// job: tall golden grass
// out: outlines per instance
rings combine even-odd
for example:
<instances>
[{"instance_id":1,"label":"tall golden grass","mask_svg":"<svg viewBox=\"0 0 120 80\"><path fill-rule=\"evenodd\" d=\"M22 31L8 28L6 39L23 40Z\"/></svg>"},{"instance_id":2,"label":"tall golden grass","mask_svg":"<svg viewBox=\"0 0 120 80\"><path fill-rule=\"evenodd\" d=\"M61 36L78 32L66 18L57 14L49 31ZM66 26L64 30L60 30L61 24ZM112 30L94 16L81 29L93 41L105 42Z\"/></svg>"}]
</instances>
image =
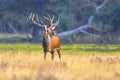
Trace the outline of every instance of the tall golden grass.
<instances>
[{"instance_id":1,"label":"tall golden grass","mask_svg":"<svg viewBox=\"0 0 120 80\"><path fill-rule=\"evenodd\" d=\"M65 52L62 53L62 60L60 61L57 54L55 54L55 60L53 61L51 60L51 56L48 52L47 56L47 60L45 61L44 61L42 52L34 51L30 52L30 54L27 53L29 52L23 51L7 51L1 54L0 55L0 80L120 80L120 57L119 52L114 52L114 54L88 54L89 52L86 54L87 53L80 54L78 51L78 54L73 52L70 52L73 54L69 54Z\"/></svg>"}]
</instances>

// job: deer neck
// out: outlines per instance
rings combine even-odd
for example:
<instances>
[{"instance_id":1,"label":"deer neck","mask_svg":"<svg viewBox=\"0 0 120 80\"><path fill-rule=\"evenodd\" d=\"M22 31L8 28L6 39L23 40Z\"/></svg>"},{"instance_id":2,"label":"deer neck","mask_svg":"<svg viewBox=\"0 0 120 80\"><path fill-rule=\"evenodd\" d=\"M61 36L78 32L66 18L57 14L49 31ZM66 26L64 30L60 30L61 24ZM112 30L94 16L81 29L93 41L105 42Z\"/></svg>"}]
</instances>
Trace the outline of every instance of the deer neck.
<instances>
[{"instance_id":1,"label":"deer neck","mask_svg":"<svg viewBox=\"0 0 120 80\"><path fill-rule=\"evenodd\" d=\"M52 38L52 35L50 35L46 33L45 32L44 37L45 43L43 44L45 44L48 51L50 51L50 47L49 46L51 42Z\"/></svg>"}]
</instances>

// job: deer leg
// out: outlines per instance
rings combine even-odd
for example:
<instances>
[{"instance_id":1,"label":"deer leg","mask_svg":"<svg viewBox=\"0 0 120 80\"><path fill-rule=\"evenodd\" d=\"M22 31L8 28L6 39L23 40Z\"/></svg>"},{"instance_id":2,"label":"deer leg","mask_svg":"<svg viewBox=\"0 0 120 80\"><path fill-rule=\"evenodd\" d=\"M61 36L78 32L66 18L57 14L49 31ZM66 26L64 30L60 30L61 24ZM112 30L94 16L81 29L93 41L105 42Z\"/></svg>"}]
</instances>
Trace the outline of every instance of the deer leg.
<instances>
[{"instance_id":1,"label":"deer leg","mask_svg":"<svg viewBox=\"0 0 120 80\"><path fill-rule=\"evenodd\" d=\"M57 51L60 61L61 60L61 56L59 48Z\"/></svg>"},{"instance_id":2,"label":"deer leg","mask_svg":"<svg viewBox=\"0 0 120 80\"><path fill-rule=\"evenodd\" d=\"M46 57L47 51L44 50L44 60L46 60Z\"/></svg>"},{"instance_id":3,"label":"deer leg","mask_svg":"<svg viewBox=\"0 0 120 80\"><path fill-rule=\"evenodd\" d=\"M54 59L54 50L52 50L51 52L52 58L52 62Z\"/></svg>"}]
</instances>

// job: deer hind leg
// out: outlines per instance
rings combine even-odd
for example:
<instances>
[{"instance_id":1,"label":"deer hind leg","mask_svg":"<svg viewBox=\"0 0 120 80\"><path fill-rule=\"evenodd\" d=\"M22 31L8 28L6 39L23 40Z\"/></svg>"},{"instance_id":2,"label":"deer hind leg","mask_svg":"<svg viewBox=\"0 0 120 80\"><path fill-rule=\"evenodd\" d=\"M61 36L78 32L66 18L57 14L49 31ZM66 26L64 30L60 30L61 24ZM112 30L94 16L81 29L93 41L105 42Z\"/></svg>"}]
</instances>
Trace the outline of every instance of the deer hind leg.
<instances>
[{"instance_id":1,"label":"deer hind leg","mask_svg":"<svg viewBox=\"0 0 120 80\"><path fill-rule=\"evenodd\" d=\"M53 62L54 58L54 50L52 50L51 52L52 58L51 56Z\"/></svg>"},{"instance_id":2,"label":"deer hind leg","mask_svg":"<svg viewBox=\"0 0 120 80\"><path fill-rule=\"evenodd\" d=\"M57 51L60 61L61 59L60 49L57 49Z\"/></svg>"},{"instance_id":3,"label":"deer hind leg","mask_svg":"<svg viewBox=\"0 0 120 80\"><path fill-rule=\"evenodd\" d=\"M44 50L44 60L46 60L46 56L47 52L48 51Z\"/></svg>"}]
</instances>

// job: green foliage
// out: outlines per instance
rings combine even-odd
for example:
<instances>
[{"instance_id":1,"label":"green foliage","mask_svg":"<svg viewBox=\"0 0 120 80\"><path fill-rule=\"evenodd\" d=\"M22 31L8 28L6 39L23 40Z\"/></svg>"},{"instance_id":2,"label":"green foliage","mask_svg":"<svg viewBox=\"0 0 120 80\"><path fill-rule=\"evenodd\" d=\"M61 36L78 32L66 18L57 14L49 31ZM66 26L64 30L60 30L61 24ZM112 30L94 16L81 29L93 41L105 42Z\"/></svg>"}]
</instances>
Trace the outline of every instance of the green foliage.
<instances>
[{"instance_id":1,"label":"green foliage","mask_svg":"<svg viewBox=\"0 0 120 80\"><path fill-rule=\"evenodd\" d=\"M23 2L19 0L17 0L17 4L15 0L10 1L8 0L4 0L2 1L1 1L0 5L3 7L0 7L1 12L0 13L1 21L5 21L6 23L6 25L9 21L13 23L15 22L17 24L24 26L26 25L26 17L22 14L26 13L22 10L26 10L23 8L25 7L21 5L25 5L21 3Z\"/></svg>"},{"instance_id":2,"label":"green foliage","mask_svg":"<svg viewBox=\"0 0 120 80\"><path fill-rule=\"evenodd\" d=\"M96 20L101 21L105 24L109 24L113 26L113 31L119 30L120 29L119 25L120 27L120 21L119 23L120 19L120 6L117 6L115 9L105 12L100 13L95 15Z\"/></svg>"},{"instance_id":3,"label":"green foliage","mask_svg":"<svg viewBox=\"0 0 120 80\"><path fill-rule=\"evenodd\" d=\"M77 21L79 22L83 20L85 19L83 18L87 18L85 20L87 19L90 14L93 14L90 12L94 12L90 6L83 6L81 10L80 6L86 1L80 0L81 1L75 0L76 1L71 0L67 1L69 0L11 0L13 1L7 0L4 0L0 1L0 19L1 19L0 21L7 22L5 23L6 25L9 21L14 24L14 23L18 25L24 26L28 25L28 22L26 22L26 18L29 16L30 12L33 12L37 14L41 17L41 16L45 16L47 13L55 15L56 17L60 17L60 21L61 19L59 26L61 26L57 28L57 31L60 32L67 30L72 29L77 26L76 25ZM16 28L16 25L12 25L15 26ZM21 31L23 31L22 29Z\"/></svg>"},{"instance_id":4,"label":"green foliage","mask_svg":"<svg viewBox=\"0 0 120 80\"><path fill-rule=\"evenodd\" d=\"M71 14L63 13L59 15L59 16L62 22L60 22L61 24L60 26L61 26L61 30L60 31L65 31L73 28L73 26L75 22L75 20L74 20L74 15ZM70 16L70 17L69 17ZM59 31L59 30L58 31Z\"/></svg>"},{"instance_id":5,"label":"green foliage","mask_svg":"<svg viewBox=\"0 0 120 80\"><path fill-rule=\"evenodd\" d=\"M117 8L113 10L113 15L112 13L113 18L111 20L112 25L115 27L115 30L120 29L119 27L120 25L120 6L117 7Z\"/></svg>"},{"instance_id":6,"label":"green foliage","mask_svg":"<svg viewBox=\"0 0 120 80\"><path fill-rule=\"evenodd\" d=\"M5 13L4 11L4 15L6 15L2 17L3 19L3 20L12 22L10 21L15 22L16 22L22 25L26 25L26 20L27 20L25 16L21 15L15 15L15 13L10 13L6 11Z\"/></svg>"},{"instance_id":7,"label":"green foliage","mask_svg":"<svg viewBox=\"0 0 120 80\"><path fill-rule=\"evenodd\" d=\"M14 28L18 31L20 31L20 33L26 31L26 33L28 33L27 31L30 31L34 33L34 30L32 31L33 28L30 27L35 26L35 25L28 23L26 18L28 17L31 12L33 12L41 17L45 16L47 13L55 15L55 16L60 18L60 23L58 26L60 27L56 27L57 31L60 32L72 29L82 24L86 24L88 17L94 13L95 11L95 7L87 0L52 0L0 0L0 23L1 21L0 29L2 25L4 27L3 31L1 29L1 32L7 31L9 32L9 31L13 32L12 31L8 26L7 24L10 22ZM120 13L120 6L114 9L113 8L112 6L117 6L120 1L118 0L115 1L111 0L106 4L108 7L108 9L105 5L104 9L105 9L109 12L102 12L99 14L95 14L95 16L98 21L102 21L105 24L109 24L113 26L114 26L113 31L118 30L120 30L119 25L120 27L120 22L119 24L120 18L119 19ZM100 0L89 0L96 3L99 2L103 2ZM21 27L23 28L19 28L19 26ZM26 25L27 27L27 28L25 27ZM56 17L55 19L57 19ZM28 30L29 29L31 30Z\"/></svg>"}]
</instances>

